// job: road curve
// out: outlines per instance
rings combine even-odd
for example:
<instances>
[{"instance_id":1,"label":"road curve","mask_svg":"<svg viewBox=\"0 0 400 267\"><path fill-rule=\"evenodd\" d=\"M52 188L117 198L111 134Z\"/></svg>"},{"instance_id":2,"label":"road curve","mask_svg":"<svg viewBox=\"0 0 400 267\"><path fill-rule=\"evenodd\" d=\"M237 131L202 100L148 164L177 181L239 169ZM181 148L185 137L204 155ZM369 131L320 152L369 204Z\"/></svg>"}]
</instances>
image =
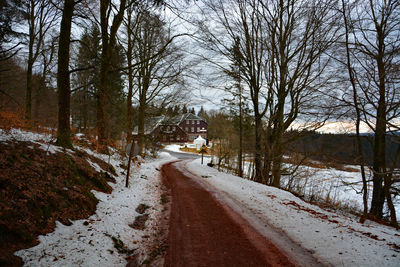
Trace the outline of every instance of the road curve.
<instances>
[{"instance_id":1,"label":"road curve","mask_svg":"<svg viewBox=\"0 0 400 267\"><path fill-rule=\"evenodd\" d=\"M164 266L296 266L295 262L290 259L268 240L257 232L243 219L238 215L232 216L233 211L218 201L198 183L181 172L171 162L162 166L163 181L170 191L172 200L167 253Z\"/></svg>"}]
</instances>

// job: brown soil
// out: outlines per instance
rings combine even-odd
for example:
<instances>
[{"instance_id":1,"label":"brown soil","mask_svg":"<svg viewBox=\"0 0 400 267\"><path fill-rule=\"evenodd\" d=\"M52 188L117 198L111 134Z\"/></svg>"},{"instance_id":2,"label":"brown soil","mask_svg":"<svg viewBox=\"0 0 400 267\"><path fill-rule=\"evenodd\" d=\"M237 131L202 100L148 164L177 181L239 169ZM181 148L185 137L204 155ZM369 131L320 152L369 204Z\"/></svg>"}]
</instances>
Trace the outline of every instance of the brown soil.
<instances>
[{"instance_id":1,"label":"brown soil","mask_svg":"<svg viewBox=\"0 0 400 267\"><path fill-rule=\"evenodd\" d=\"M222 204L207 191L195 181L181 173L174 166L172 162L161 167L164 181L171 192L172 201L167 253L164 266L294 266L296 265L273 244L254 230L245 220L235 220L231 214L236 213Z\"/></svg>"},{"instance_id":2,"label":"brown soil","mask_svg":"<svg viewBox=\"0 0 400 267\"><path fill-rule=\"evenodd\" d=\"M40 149L38 144L30 142L0 142L0 256L0 266L21 266L23 262L12 253L17 250L33 246L38 243L37 236L53 231L55 227L56 220L68 225L70 220L86 218L95 212L98 201L90 191L94 189L100 191L110 193L112 189L106 181L115 181L108 172L116 174L112 167L104 162L81 151L76 151L70 155L66 153L47 154L44 150ZM87 158L101 166L106 172L99 173L89 165Z\"/></svg>"},{"instance_id":3,"label":"brown soil","mask_svg":"<svg viewBox=\"0 0 400 267\"><path fill-rule=\"evenodd\" d=\"M145 215L141 215L137 216L132 224L130 224L128 225L134 229L140 230L144 230L145 229L145 225L147 220L149 216L148 214L143 214Z\"/></svg>"}]
</instances>

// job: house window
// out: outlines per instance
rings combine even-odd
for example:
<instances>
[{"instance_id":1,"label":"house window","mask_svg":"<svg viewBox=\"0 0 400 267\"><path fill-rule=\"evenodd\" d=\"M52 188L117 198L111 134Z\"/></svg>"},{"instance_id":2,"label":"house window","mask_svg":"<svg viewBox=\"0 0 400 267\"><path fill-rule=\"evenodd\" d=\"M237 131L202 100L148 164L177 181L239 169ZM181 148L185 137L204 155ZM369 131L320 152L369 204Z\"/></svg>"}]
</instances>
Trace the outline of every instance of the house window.
<instances>
[{"instance_id":1,"label":"house window","mask_svg":"<svg viewBox=\"0 0 400 267\"><path fill-rule=\"evenodd\" d=\"M191 127L191 132L194 132L194 127Z\"/></svg>"},{"instance_id":2,"label":"house window","mask_svg":"<svg viewBox=\"0 0 400 267\"><path fill-rule=\"evenodd\" d=\"M200 127L197 127L197 132L200 132Z\"/></svg>"},{"instance_id":3,"label":"house window","mask_svg":"<svg viewBox=\"0 0 400 267\"><path fill-rule=\"evenodd\" d=\"M186 122L186 124L189 124L190 123L187 119Z\"/></svg>"},{"instance_id":4,"label":"house window","mask_svg":"<svg viewBox=\"0 0 400 267\"><path fill-rule=\"evenodd\" d=\"M200 124L200 122L201 121L197 120L197 124Z\"/></svg>"},{"instance_id":5,"label":"house window","mask_svg":"<svg viewBox=\"0 0 400 267\"><path fill-rule=\"evenodd\" d=\"M175 125L174 127L173 125L172 131L175 131L176 129Z\"/></svg>"},{"instance_id":6,"label":"house window","mask_svg":"<svg viewBox=\"0 0 400 267\"><path fill-rule=\"evenodd\" d=\"M195 122L196 121L192 120L192 124L195 124Z\"/></svg>"},{"instance_id":7,"label":"house window","mask_svg":"<svg viewBox=\"0 0 400 267\"><path fill-rule=\"evenodd\" d=\"M176 140L177 138L178 142L180 140L180 136L177 136Z\"/></svg>"}]
</instances>

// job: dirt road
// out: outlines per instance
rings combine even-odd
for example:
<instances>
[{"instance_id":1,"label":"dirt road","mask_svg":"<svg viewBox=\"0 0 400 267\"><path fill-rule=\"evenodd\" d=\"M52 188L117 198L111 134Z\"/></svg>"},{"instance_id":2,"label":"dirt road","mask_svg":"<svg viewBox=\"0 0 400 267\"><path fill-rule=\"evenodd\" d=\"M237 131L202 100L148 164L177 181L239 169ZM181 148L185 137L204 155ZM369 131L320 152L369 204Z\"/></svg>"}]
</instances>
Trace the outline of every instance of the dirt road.
<instances>
[{"instance_id":1,"label":"dirt road","mask_svg":"<svg viewBox=\"0 0 400 267\"><path fill-rule=\"evenodd\" d=\"M239 215L217 200L197 182L185 175L176 168L172 162L161 167L164 182L171 192L172 201L167 253L164 266L281 266L296 266L293 262L268 240L259 234Z\"/></svg>"}]
</instances>

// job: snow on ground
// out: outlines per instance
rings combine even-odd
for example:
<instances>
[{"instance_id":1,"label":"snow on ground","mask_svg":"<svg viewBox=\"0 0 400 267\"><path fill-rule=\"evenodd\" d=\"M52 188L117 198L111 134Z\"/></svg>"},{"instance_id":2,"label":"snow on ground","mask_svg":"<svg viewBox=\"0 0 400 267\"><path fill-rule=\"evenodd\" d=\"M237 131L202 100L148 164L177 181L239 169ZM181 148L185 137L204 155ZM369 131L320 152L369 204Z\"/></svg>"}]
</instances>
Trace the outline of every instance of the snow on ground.
<instances>
[{"instance_id":1,"label":"snow on ground","mask_svg":"<svg viewBox=\"0 0 400 267\"><path fill-rule=\"evenodd\" d=\"M286 191L260 184L225 173L219 172L215 169L201 164L199 159L186 163L187 169L203 178L200 182L205 184L220 195L222 199L226 198L228 204L233 203L238 204L247 219L261 232L265 229L272 227L278 231L286 233L288 238L313 253L314 257L320 260L323 264L337 266L400 266L400 232L392 228L384 226L368 221L363 224L358 223L358 218L349 217L325 210L305 202ZM275 240L279 247L279 237Z\"/></svg>"},{"instance_id":2,"label":"snow on ground","mask_svg":"<svg viewBox=\"0 0 400 267\"><path fill-rule=\"evenodd\" d=\"M168 144L170 145L166 145L165 148L167 150L174 151L172 152L176 152L187 153L182 151L181 152L180 148L184 147L178 144Z\"/></svg>"},{"instance_id":3,"label":"snow on ground","mask_svg":"<svg viewBox=\"0 0 400 267\"><path fill-rule=\"evenodd\" d=\"M317 201L322 203L326 201L332 204L340 204L341 207L361 213L363 209L362 180L359 166L351 165L342 166L356 171L350 171L338 170L334 168L318 168L307 166L295 166L287 163L283 163L282 167L287 170L286 172L290 173L296 168L295 173L290 175L282 175L281 180L281 187L291 192L294 192L298 195L302 195L307 200ZM372 172L368 168L365 173L369 181L368 188L368 203L370 203L372 196ZM244 164L244 174L249 175L253 166L247 161ZM395 206L396 210L400 210L400 198L394 196L392 200ZM232 174L235 171L223 169L225 171ZM315 164L322 164L316 161ZM232 168L237 168L234 164Z\"/></svg>"},{"instance_id":4,"label":"snow on ground","mask_svg":"<svg viewBox=\"0 0 400 267\"><path fill-rule=\"evenodd\" d=\"M0 141L2 142L10 140L27 141L32 141L30 142L38 141L42 141L49 142L53 139L51 135L40 133L29 132L19 129L11 128L13 129L8 130L0 129Z\"/></svg>"},{"instance_id":5,"label":"snow on ground","mask_svg":"<svg viewBox=\"0 0 400 267\"><path fill-rule=\"evenodd\" d=\"M59 152L63 152L65 150L57 146L51 145L50 143L55 141L55 136L50 134L38 133L30 132L19 129L12 128L8 131L4 130L5 129L0 129L0 142L10 141L17 140L17 141L32 142L39 145L42 150L47 151L47 154ZM70 154L74 152L70 149L66 149L66 152Z\"/></svg>"},{"instance_id":6,"label":"snow on ground","mask_svg":"<svg viewBox=\"0 0 400 267\"><path fill-rule=\"evenodd\" d=\"M35 247L15 252L15 255L20 256L27 266L126 266L125 254L121 254L115 249L112 236L122 241L128 250L139 249L139 254L144 253L141 242L152 231L156 231L158 222L155 217L164 207L160 204L162 182L159 173L160 165L175 159L166 152L160 152L158 159L148 160L138 168L132 167L133 172L130 177L130 188L125 188L125 170L120 167L120 163L126 163L126 159L120 157L116 152L111 156L98 154L87 149L83 150L106 161L113 165L117 173L116 183L108 183L114 188L111 194L93 191L94 195L100 200L95 214L86 219L72 221L72 226L66 226L58 222L55 231L44 236L39 236L40 243ZM31 141L50 141L46 135L30 133L18 130L12 130L11 133L0 132L0 141L12 140ZM139 214L135 210L138 205L143 203L151 207L145 231L135 230L129 226ZM100 167L96 164L89 162L96 170L101 171ZM57 146L47 145L53 149L59 149Z\"/></svg>"}]
</instances>

